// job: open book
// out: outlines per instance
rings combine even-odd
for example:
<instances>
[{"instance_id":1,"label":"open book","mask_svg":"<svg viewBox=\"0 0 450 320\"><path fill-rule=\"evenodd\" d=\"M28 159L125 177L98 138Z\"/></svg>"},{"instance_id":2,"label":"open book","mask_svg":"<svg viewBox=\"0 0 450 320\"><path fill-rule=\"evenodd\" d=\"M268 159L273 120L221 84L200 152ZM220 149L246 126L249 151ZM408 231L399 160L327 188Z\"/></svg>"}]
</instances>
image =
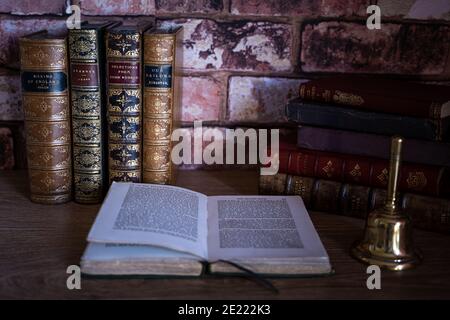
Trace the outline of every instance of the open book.
<instances>
[{"instance_id":1,"label":"open book","mask_svg":"<svg viewBox=\"0 0 450 320\"><path fill-rule=\"evenodd\" d=\"M83 273L93 275L158 275L199 276L203 271L203 266L208 264L208 271L212 273L237 273L241 271L226 260L260 274L275 275L306 275L331 273L331 268L328 256L317 234L300 197L296 196L210 196L174 186L114 182L111 187L88 236L88 246L82 258L81 267Z\"/></svg>"}]
</instances>

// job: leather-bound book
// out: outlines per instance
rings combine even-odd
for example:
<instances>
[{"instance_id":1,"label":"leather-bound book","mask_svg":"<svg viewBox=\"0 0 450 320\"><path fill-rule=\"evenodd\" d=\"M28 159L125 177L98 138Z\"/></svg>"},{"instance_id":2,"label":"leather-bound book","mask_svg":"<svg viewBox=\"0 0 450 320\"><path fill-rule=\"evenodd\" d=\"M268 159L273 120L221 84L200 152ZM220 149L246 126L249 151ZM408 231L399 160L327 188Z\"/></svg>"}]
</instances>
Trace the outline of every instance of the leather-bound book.
<instances>
[{"instance_id":1,"label":"leather-bound book","mask_svg":"<svg viewBox=\"0 0 450 320\"><path fill-rule=\"evenodd\" d=\"M283 173L269 176L260 176L259 182L260 186L260 194L297 195L302 198L307 208L314 211L318 211L366 219L368 213L379 207L383 206L386 200L386 190L353 184L349 184L296 175L287 175ZM415 227L427 230L448 233L450 232L450 199L439 198L407 193L404 194L399 194L399 203L402 209L411 217ZM284 181L285 190L282 190L280 181Z\"/></svg>"},{"instance_id":2,"label":"leather-bound book","mask_svg":"<svg viewBox=\"0 0 450 320\"><path fill-rule=\"evenodd\" d=\"M368 111L346 106L337 106L330 103L325 103L311 102L300 99L293 99L286 105L286 114L289 120L293 121L301 125L306 125L330 128L385 135L398 135L407 138L442 141L448 141L450 138L450 116L440 120L425 118L421 118L387 113Z\"/></svg>"},{"instance_id":3,"label":"leather-bound book","mask_svg":"<svg viewBox=\"0 0 450 320\"><path fill-rule=\"evenodd\" d=\"M316 179L314 178L290 175L286 178L286 195L296 195L301 196L306 206L310 208L312 204L312 197L314 189L315 189ZM266 184L270 186L270 182ZM270 178L265 178L270 181ZM271 175L266 177L272 177ZM278 173L275 177L279 175Z\"/></svg>"},{"instance_id":4,"label":"leather-bound book","mask_svg":"<svg viewBox=\"0 0 450 320\"><path fill-rule=\"evenodd\" d=\"M440 232L449 233L450 229L450 199L446 199L423 196L411 194L404 194L402 198L402 208L404 208L406 214L410 215L415 225L421 228Z\"/></svg>"},{"instance_id":5,"label":"leather-bound book","mask_svg":"<svg viewBox=\"0 0 450 320\"><path fill-rule=\"evenodd\" d=\"M109 29L106 33L107 79L108 143L109 182L116 181L123 181L140 182L142 174L142 151L141 147L142 135L142 40L143 32L151 26L151 22L133 24L129 23Z\"/></svg>"},{"instance_id":6,"label":"leather-bound book","mask_svg":"<svg viewBox=\"0 0 450 320\"><path fill-rule=\"evenodd\" d=\"M330 152L324 152L299 148L296 150L290 150L282 149L280 152L280 165L279 172L330 180L348 183L359 184L379 188L387 188L389 171L389 164L387 160L376 158ZM399 178L399 190L403 192L408 192L441 197L450 197L450 168L443 166L436 166L404 162L401 167Z\"/></svg>"},{"instance_id":7,"label":"leather-bound book","mask_svg":"<svg viewBox=\"0 0 450 320\"><path fill-rule=\"evenodd\" d=\"M83 23L80 29L69 29L69 49L71 84L71 98L73 141L74 196L74 200L81 203L98 203L102 201L107 186L106 147L106 122L105 89L104 54L104 30L110 23L95 24Z\"/></svg>"},{"instance_id":8,"label":"leather-bound book","mask_svg":"<svg viewBox=\"0 0 450 320\"><path fill-rule=\"evenodd\" d=\"M268 195L272 194L273 195L282 194L286 191L287 175L285 174L278 174L274 175L261 175L259 181L259 193L262 194Z\"/></svg>"},{"instance_id":9,"label":"leather-bound book","mask_svg":"<svg viewBox=\"0 0 450 320\"><path fill-rule=\"evenodd\" d=\"M31 198L33 202L48 204L64 203L71 199L72 185L71 138L68 80L67 40L65 36L49 35L46 30L20 38L21 79L27 146L27 152Z\"/></svg>"},{"instance_id":10,"label":"leather-bound book","mask_svg":"<svg viewBox=\"0 0 450 320\"><path fill-rule=\"evenodd\" d=\"M308 126L299 126L297 133L298 135L297 146L301 148L324 151L373 157L385 159L389 159L389 155L391 136L371 134L341 130ZM405 162L425 164L439 166L450 166L450 143L412 139L406 139L402 151L402 158Z\"/></svg>"},{"instance_id":11,"label":"leather-bound book","mask_svg":"<svg viewBox=\"0 0 450 320\"><path fill-rule=\"evenodd\" d=\"M354 76L337 76L309 81L300 85L299 94L302 99L311 101L326 102L331 102L338 105L352 106L357 109L403 115L408 116L441 120L450 117L450 91L448 86L425 84L398 80L352 75Z\"/></svg>"},{"instance_id":12,"label":"leather-bound book","mask_svg":"<svg viewBox=\"0 0 450 320\"><path fill-rule=\"evenodd\" d=\"M166 184L173 183L175 178L174 169L171 159L171 151L172 147L171 136L172 132L177 125L180 111L178 107L180 92L178 67L181 63L181 53L182 27L164 29L158 28L147 31L144 35L144 103L143 126L143 181L147 183Z\"/></svg>"}]
</instances>

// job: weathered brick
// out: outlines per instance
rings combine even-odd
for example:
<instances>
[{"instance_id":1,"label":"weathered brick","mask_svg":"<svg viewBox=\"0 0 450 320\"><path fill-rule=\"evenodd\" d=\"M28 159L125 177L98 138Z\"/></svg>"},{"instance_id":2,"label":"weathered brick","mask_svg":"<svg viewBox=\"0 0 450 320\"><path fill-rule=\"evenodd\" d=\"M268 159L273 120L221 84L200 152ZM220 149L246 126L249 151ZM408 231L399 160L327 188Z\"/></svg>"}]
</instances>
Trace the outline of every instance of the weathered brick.
<instances>
[{"instance_id":1,"label":"weathered brick","mask_svg":"<svg viewBox=\"0 0 450 320\"><path fill-rule=\"evenodd\" d=\"M212 13L221 12L224 7L223 0L201 0L197 1L183 0L155 0L157 13Z\"/></svg>"},{"instance_id":2,"label":"weathered brick","mask_svg":"<svg viewBox=\"0 0 450 320\"><path fill-rule=\"evenodd\" d=\"M428 25L420 24L401 24L383 23L381 30L368 30L365 24L331 21L326 22L310 23L305 26L302 35L302 48L301 57L302 69L307 72L341 72L364 73L382 73L420 75L440 75L447 72L446 67L449 55L450 27L446 25L432 24Z\"/></svg>"},{"instance_id":3,"label":"weathered brick","mask_svg":"<svg viewBox=\"0 0 450 320\"><path fill-rule=\"evenodd\" d=\"M6 121L15 120L23 120L23 116L21 100L21 93L20 76L17 72L13 73L2 69L0 69L0 120Z\"/></svg>"},{"instance_id":4,"label":"weathered brick","mask_svg":"<svg viewBox=\"0 0 450 320\"><path fill-rule=\"evenodd\" d=\"M404 18L427 20L435 19L450 20L450 1L446 0L439 0L431 2L428 0L404 0L400 1L386 0L378 0L377 3L381 10L382 18L388 17L393 18L397 17Z\"/></svg>"},{"instance_id":5,"label":"weathered brick","mask_svg":"<svg viewBox=\"0 0 450 320\"><path fill-rule=\"evenodd\" d=\"M13 169L14 165L14 153L13 140L12 133L10 129L3 126L0 130L0 170L4 170Z\"/></svg>"},{"instance_id":6,"label":"weathered brick","mask_svg":"<svg viewBox=\"0 0 450 320\"><path fill-rule=\"evenodd\" d=\"M288 71L292 69L290 58L292 46L292 33L290 25L267 22L238 21L232 22L218 22L207 19L178 19L174 20L159 21L161 26L184 25L183 54L184 68L202 70L206 69L219 70L242 70L263 72L268 71Z\"/></svg>"},{"instance_id":7,"label":"weathered brick","mask_svg":"<svg viewBox=\"0 0 450 320\"><path fill-rule=\"evenodd\" d=\"M48 19L40 18L22 18L12 17L5 15L0 15L0 65L7 65L13 68L19 68L19 37L31 33L46 29L50 32L63 32L66 28L65 18L52 18Z\"/></svg>"},{"instance_id":8,"label":"weathered brick","mask_svg":"<svg viewBox=\"0 0 450 320\"><path fill-rule=\"evenodd\" d=\"M232 77L229 83L228 106L228 115L230 121L255 122L277 122L285 120L284 110L287 99L296 97L300 83L306 80L262 77Z\"/></svg>"},{"instance_id":9,"label":"weathered brick","mask_svg":"<svg viewBox=\"0 0 450 320\"><path fill-rule=\"evenodd\" d=\"M366 15L366 10L369 0L287 0L283 1L275 0L231 0L231 13L236 14L242 14L266 16L305 16L312 17L325 16L334 17L341 16Z\"/></svg>"},{"instance_id":10,"label":"weathered brick","mask_svg":"<svg viewBox=\"0 0 450 320\"><path fill-rule=\"evenodd\" d=\"M52 14L61 15L65 12L65 8L66 0L39 1L33 0L2 0L0 3L0 13L10 13L20 15L33 15Z\"/></svg>"},{"instance_id":11,"label":"weathered brick","mask_svg":"<svg viewBox=\"0 0 450 320\"><path fill-rule=\"evenodd\" d=\"M87 15L150 15L155 13L155 0L77 0L80 6L82 14Z\"/></svg>"},{"instance_id":12,"label":"weathered brick","mask_svg":"<svg viewBox=\"0 0 450 320\"><path fill-rule=\"evenodd\" d=\"M208 121L215 121L219 120L220 111L222 106L224 93L222 93L223 84L217 80L211 77L183 77L182 82L182 121L193 121L197 120Z\"/></svg>"}]
</instances>

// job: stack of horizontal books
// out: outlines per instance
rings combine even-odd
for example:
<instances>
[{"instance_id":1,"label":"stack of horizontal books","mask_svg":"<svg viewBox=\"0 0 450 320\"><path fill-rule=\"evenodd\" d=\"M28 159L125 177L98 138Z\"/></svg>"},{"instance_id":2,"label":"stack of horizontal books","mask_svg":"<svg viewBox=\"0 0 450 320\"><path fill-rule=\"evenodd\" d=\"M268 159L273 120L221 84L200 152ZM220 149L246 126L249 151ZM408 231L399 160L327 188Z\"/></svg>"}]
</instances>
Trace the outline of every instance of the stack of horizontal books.
<instances>
[{"instance_id":1,"label":"stack of horizontal books","mask_svg":"<svg viewBox=\"0 0 450 320\"><path fill-rule=\"evenodd\" d=\"M450 231L450 143L450 89L444 86L374 78L341 76L311 81L300 85L300 97L290 101L286 107L286 114L289 120L298 123L297 145L282 144L280 150L280 170L276 176L260 176L260 192L266 194L299 194L310 209L364 218L368 212L384 203L389 171L388 163L391 137L396 135L404 138L399 186L401 206L412 218L416 226L429 230L446 232Z\"/></svg>"}]
</instances>

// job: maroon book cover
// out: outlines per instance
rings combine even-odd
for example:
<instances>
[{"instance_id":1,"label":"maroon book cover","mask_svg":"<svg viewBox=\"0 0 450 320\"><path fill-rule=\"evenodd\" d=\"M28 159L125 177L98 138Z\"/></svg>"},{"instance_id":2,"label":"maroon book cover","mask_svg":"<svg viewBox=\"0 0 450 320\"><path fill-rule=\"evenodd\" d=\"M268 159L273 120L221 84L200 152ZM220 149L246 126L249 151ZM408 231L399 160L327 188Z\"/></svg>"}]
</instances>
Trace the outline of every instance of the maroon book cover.
<instances>
[{"instance_id":1,"label":"maroon book cover","mask_svg":"<svg viewBox=\"0 0 450 320\"><path fill-rule=\"evenodd\" d=\"M361 76L337 76L323 79L314 80L301 84L299 90L300 98L311 101L334 103L340 105L345 105L364 110L379 112L434 119L442 119L450 116L450 89L448 86L427 84L397 80L376 78L372 78Z\"/></svg>"},{"instance_id":2,"label":"maroon book cover","mask_svg":"<svg viewBox=\"0 0 450 320\"><path fill-rule=\"evenodd\" d=\"M386 188L388 183L388 173L389 164L387 160L351 155L302 149L294 150L290 148L283 148L280 152L280 165L279 172L322 179L338 181L345 183L359 184L377 188ZM450 169L446 167L433 166L409 163L403 163L401 167L399 182L399 189L403 192L408 192L441 197L446 197L450 196Z\"/></svg>"}]
</instances>

